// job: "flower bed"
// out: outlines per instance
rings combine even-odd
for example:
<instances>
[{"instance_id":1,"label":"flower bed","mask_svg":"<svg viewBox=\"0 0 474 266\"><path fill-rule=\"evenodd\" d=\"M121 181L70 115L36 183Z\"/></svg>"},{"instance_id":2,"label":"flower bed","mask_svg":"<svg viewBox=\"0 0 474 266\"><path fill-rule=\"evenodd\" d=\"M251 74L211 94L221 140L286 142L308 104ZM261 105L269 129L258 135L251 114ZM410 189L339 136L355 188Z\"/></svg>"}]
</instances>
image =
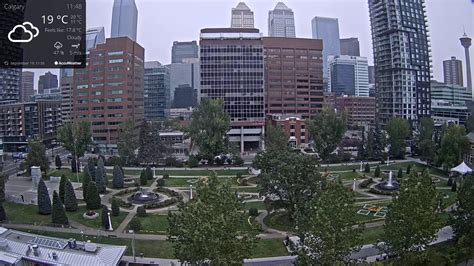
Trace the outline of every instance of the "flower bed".
<instances>
[{"instance_id":1,"label":"flower bed","mask_svg":"<svg viewBox=\"0 0 474 266\"><path fill-rule=\"evenodd\" d=\"M83 218L91 220L96 219L99 215L99 213L92 211L87 211L89 212L85 212L83 215Z\"/></svg>"},{"instance_id":2,"label":"flower bed","mask_svg":"<svg viewBox=\"0 0 474 266\"><path fill-rule=\"evenodd\" d=\"M164 201L161 202L148 204L143 205L145 209L157 209L167 207L174 204L178 202L178 199L175 197L164 200Z\"/></svg>"},{"instance_id":3,"label":"flower bed","mask_svg":"<svg viewBox=\"0 0 474 266\"><path fill-rule=\"evenodd\" d=\"M358 185L360 189L361 188L364 189L369 187L370 184L374 183L374 180L372 178L368 178L370 179L367 179L363 181Z\"/></svg>"}]
</instances>

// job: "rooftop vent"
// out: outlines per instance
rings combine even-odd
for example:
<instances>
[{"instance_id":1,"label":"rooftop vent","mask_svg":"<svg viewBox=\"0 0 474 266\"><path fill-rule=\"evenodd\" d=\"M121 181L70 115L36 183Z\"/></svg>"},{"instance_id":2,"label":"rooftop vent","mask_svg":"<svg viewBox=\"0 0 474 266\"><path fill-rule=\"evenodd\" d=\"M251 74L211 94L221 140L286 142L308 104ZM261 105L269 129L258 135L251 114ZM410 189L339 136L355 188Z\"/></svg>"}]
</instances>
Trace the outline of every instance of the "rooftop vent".
<instances>
[{"instance_id":1,"label":"rooftop vent","mask_svg":"<svg viewBox=\"0 0 474 266\"><path fill-rule=\"evenodd\" d=\"M86 243L84 246L85 251L88 252L95 253L97 250L97 245L94 243Z\"/></svg>"},{"instance_id":2,"label":"rooftop vent","mask_svg":"<svg viewBox=\"0 0 474 266\"><path fill-rule=\"evenodd\" d=\"M1 240L0 238L0 248L1 250L5 250L8 246L8 242L7 240L2 238Z\"/></svg>"}]
</instances>

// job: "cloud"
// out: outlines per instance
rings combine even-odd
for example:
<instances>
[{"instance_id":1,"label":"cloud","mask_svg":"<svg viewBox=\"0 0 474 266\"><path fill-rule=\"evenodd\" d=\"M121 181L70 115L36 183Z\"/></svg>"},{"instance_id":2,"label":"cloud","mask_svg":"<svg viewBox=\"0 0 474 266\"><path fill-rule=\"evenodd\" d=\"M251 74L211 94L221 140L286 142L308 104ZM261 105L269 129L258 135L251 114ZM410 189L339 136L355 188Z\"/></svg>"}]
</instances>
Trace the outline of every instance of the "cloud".
<instances>
[{"instance_id":1,"label":"cloud","mask_svg":"<svg viewBox=\"0 0 474 266\"><path fill-rule=\"evenodd\" d=\"M18 43L25 43L30 42L33 38L34 34L25 27L26 26L20 25L16 25L8 34L8 38L11 42ZM12 36L19 28L23 31L20 35L19 34L20 39L14 39L14 36ZM23 32L27 34L29 35L29 38L27 39L23 39L24 34L23 33Z\"/></svg>"},{"instance_id":2,"label":"cloud","mask_svg":"<svg viewBox=\"0 0 474 266\"><path fill-rule=\"evenodd\" d=\"M25 22L24 21L23 26L28 29L28 31L32 32L33 33L33 37L37 37L39 34L39 29L36 27L30 22Z\"/></svg>"}]
</instances>

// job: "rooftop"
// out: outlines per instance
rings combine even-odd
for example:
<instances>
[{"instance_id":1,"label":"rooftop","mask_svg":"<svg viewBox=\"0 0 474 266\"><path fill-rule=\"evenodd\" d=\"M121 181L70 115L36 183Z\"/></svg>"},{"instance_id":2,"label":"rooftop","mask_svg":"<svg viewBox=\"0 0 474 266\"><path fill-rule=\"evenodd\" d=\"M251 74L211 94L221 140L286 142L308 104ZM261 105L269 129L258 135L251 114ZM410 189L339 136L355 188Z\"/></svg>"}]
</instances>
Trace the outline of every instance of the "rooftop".
<instances>
[{"instance_id":1,"label":"rooftop","mask_svg":"<svg viewBox=\"0 0 474 266\"><path fill-rule=\"evenodd\" d=\"M60 264L65 265L118 265L126 250L126 246L117 246L100 244L42 236L4 228L0 226L0 264L5 263L17 263L21 261L31 261L44 264L56 265Z\"/></svg>"}]
</instances>

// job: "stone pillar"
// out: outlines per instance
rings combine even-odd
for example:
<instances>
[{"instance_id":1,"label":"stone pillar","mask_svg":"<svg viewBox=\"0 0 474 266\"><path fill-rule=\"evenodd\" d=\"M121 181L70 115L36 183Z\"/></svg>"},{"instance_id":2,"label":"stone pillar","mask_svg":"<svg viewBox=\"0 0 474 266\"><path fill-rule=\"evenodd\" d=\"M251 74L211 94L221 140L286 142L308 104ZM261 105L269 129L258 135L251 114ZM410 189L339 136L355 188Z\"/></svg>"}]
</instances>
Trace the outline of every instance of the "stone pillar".
<instances>
[{"instance_id":1,"label":"stone pillar","mask_svg":"<svg viewBox=\"0 0 474 266\"><path fill-rule=\"evenodd\" d=\"M36 166L32 166L31 169L32 185L32 189L33 191L37 191L39 181L41 177L41 171L40 167Z\"/></svg>"},{"instance_id":2,"label":"stone pillar","mask_svg":"<svg viewBox=\"0 0 474 266\"><path fill-rule=\"evenodd\" d=\"M240 138L241 142L241 151L240 151L242 155L244 152L244 128L242 125L240 129L241 134Z\"/></svg>"}]
</instances>

